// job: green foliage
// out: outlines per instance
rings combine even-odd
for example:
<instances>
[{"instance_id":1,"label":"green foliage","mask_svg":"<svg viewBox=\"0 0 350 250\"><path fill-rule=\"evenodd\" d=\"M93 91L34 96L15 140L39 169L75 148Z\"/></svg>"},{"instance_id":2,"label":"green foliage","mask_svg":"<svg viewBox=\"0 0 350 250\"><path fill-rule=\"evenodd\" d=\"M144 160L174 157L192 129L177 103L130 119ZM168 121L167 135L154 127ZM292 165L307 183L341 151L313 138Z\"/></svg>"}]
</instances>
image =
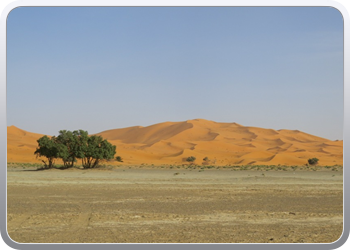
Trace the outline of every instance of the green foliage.
<instances>
[{"instance_id":1,"label":"green foliage","mask_svg":"<svg viewBox=\"0 0 350 250\"><path fill-rule=\"evenodd\" d=\"M38 156L44 156L48 158L48 163L44 162L45 166L52 167L54 159L58 158L62 159L64 165L63 168L71 168L78 159L82 159L82 166L85 168L95 168L103 160L108 160L113 159L116 152L116 146L111 144L100 136L95 135L89 136L87 131L79 130L74 131L60 130L58 137L52 137L51 139L46 136L43 137L38 140L39 145L34 154Z\"/></svg>"},{"instance_id":2,"label":"green foliage","mask_svg":"<svg viewBox=\"0 0 350 250\"><path fill-rule=\"evenodd\" d=\"M310 158L309 160L308 158L308 163L311 165L316 165L318 163L319 159L315 158Z\"/></svg>"},{"instance_id":3,"label":"green foliage","mask_svg":"<svg viewBox=\"0 0 350 250\"><path fill-rule=\"evenodd\" d=\"M108 160L113 159L115 154L116 154L116 146L111 144L106 140L105 140L100 136L92 135L94 136L87 136L86 134L86 137L82 138L81 155L78 157L82 159L82 164L84 168L93 168L97 166L98 166L99 162L103 160Z\"/></svg>"},{"instance_id":4,"label":"green foliage","mask_svg":"<svg viewBox=\"0 0 350 250\"><path fill-rule=\"evenodd\" d=\"M186 158L186 161L191 162L191 163L195 161L196 159L197 158L193 156L189 156L191 157Z\"/></svg>"},{"instance_id":5,"label":"green foliage","mask_svg":"<svg viewBox=\"0 0 350 250\"><path fill-rule=\"evenodd\" d=\"M36 157L45 157L48 159L46 160L41 160L44 164L45 168L52 168L54 163L54 159L58 158L58 154L59 150L55 141L56 137L49 138L49 137L45 135L37 140L38 144L38 148L37 146L35 153Z\"/></svg>"},{"instance_id":6,"label":"green foliage","mask_svg":"<svg viewBox=\"0 0 350 250\"><path fill-rule=\"evenodd\" d=\"M75 162L76 162L77 156L77 147L78 149L77 140L77 134L75 130L75 133L65 130L60 130L58 135L57 138L57 143L59 146L59 158L61 158L63 162L65 168L69 168L73 167Z\"/></svg>"}]
</instances>

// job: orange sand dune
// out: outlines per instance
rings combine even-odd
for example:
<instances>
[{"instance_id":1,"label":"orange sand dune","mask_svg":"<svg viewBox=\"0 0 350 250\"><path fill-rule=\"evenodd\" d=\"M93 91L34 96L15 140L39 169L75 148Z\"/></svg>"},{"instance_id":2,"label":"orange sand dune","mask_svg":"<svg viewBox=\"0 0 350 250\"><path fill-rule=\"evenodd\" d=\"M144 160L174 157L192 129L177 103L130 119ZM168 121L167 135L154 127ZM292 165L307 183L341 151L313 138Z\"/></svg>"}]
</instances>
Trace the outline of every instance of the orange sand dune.
<instances>
[{"instance_id":1,"label":"orange sand dune","mask_svg":"<svg viewBox=\"0 0 350 250\"><path fill-rule=\"evenodd\" d=\"M35 158L34 152L37 146L37 140L44 135L38 134L25 131L14 126L8 126L7 129L7 162L36 162L41 161Z\"/></svg>"},{"instance_id":2,"label":"orange sand dune","mask_svg":"<svg viewBox=\"0 0 350 250\"><path fill-rule=\"evenodd\" d=\"M287 165L305 165L308 159L315 157L319 159L319 165L343 165L343 141L333 141L296 130L277 130L243 126L236 123L222 123L200 119L181 122L165 122L145 127L137 126L119 129L114 129L98 133L117 147L117 154L123 158L123 164L185 164L187 156L196 156L195 164L204 164L227 165L240 164ZM37 145L36 140L44 135L31 133L10 125L8 129L8 140L7 144L8 150L8 162L40 162L33 154ZM204 163L203 158L208 157L209 161ZM111 160L110 164L122 164Z\"/></svg>"}]
</instances>

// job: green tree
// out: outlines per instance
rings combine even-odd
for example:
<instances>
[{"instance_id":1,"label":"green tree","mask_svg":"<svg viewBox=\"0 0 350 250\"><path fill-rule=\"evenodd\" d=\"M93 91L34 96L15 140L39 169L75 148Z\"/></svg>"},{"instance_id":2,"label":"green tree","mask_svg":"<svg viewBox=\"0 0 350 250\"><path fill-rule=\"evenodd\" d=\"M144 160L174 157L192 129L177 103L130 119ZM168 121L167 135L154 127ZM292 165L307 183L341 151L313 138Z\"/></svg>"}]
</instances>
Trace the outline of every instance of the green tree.
<instances>
[{"instance_id":1,"label":"green tree","mask_svg":"<svg viewBox=\"0 0 350 250\"><path fill-rule=\"evenodd\" d=\"M123 160L121 156L117 156L116 159L118 162L123 162Z\"/></svg>"},{"instance_id":2,"label":"green tree","mask_svg":"<svg viewBox=\"0 0 350 250\"><path fill-rule=\"evenodd\" d=\"M53 137L49 138L49 137L45 135L37 140L38 144L38 148L37 146L35 153L36 157L45 157L48 159L46 160L41 159L44 164L45 168L52 168L54 163L54 160L59 157L58 156L59 149L56 142L56 137Z\"/></svg>"},{"instance_id":3,"label":"green tree","mask_svg":"<svg viewBox=\"0 0 350 250\"><path fill-rule=\"evenodd\" d=\"M45 167L52 167L55 158L61 158L65 168L71 168L78 159L82 159L82 164L84 168L95 168L101 161L106 160L113 159L116 152L116 147L100 136L95 135L89 136L87 131L81 130L72 131L60 130L58 136L51 139L46 136L38 140L39 146L35 153L38 156L44 156L48 158L48 164L44 160Z\"/></svg>"},{"instance_id":4,"label":"green tree","mask_svg":"<svg viewBox=\"0 0 350 250\"><path fill-rule=\"evenodd\" d=\"M82 158L80 154L79 156L82 160L82 164L84 168L95 168L101 161L113 159L115 154L116 154L116 146L103 139L101 136L94 135L90 136L84 135L84 136L81 141L83 142L82 147Z\"/></svg>"},{"instance_id":5,"label":"green tree","mask_svg":"<svg viewBox=\"0 0 350 250\"><path fill-rule=\"evenodd\" d=\"M57 143L59 144L58 157L62 159L65 168L70 168L74 166L74 164L77 160L78 156L81 156L81 150L79 150L80 147L78 139L79 132L83 130L73 132L65 130L60 130L58 135L57 138Z\"/></svg>"}]
</instances>

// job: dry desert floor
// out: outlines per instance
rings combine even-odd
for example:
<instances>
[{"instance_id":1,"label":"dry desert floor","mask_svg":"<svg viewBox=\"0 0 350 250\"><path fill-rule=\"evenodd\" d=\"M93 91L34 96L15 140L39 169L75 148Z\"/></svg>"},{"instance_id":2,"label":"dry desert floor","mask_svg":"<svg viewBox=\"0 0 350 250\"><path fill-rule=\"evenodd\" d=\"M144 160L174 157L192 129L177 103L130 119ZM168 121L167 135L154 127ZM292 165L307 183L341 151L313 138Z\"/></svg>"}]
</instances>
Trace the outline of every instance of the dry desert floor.
<instances>
[{"instance_id":1,"label":"dry desert floor","mask_svg":"<svg viewBox=\"0 0 350 250\"><path fill-rule=\"evenodd\" d=\"M191 169L162 169L122 168L106 170L82 170L76 169L60 170L56 169L39 171L34 169L8 168L7 185L7 227L9 236L16 242L49 243L105 242L112 243L250 243L271 243L282 242L289 243L334 242L341 236L343 228L343 175L341 171L320 170L316 171L263 171L251 170L235 171L224 169L212 169L203 171Z\"/></svg>"}]
</instances>

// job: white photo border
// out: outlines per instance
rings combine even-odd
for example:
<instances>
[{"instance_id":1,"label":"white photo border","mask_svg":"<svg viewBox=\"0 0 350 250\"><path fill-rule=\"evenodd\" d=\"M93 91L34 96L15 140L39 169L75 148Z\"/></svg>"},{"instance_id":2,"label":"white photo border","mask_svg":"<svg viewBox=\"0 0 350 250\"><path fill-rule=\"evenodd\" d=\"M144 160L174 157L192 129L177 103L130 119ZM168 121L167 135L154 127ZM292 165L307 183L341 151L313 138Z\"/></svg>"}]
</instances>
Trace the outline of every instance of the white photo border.
<instances>
[{"instance_id":1,"label":"white photo border","mask_svg":"<svg viewBox=\"0 0 350 250\"><path fill-rule=\"evenodd\" d=\"M2 164L0 181L0 228L3 241L10 247L16 249L27 249L31 250L52 249L94 249L98 248L103 249L174 249L182 248L199 249L211 249L214 247L218 249L288 249L335 249L341 247L348 240L350 229L350 201L349 196L350 184L349 180L350 176L350 170L347 170L347 164L350 160L349 147L350 149L350 129L345 129L350 127L350 79L349 75L350 65L350 23L349 14L343 5L337 2L328 0L307 0L303 1L299 0L285 0L281 1L275 0L230 0L204 0L200 1L196 0L173 0L169 1L151 0L144 1L140 0L86 0L82 1L74 0L22 0L9 3L1 13L0 26L0 109L1 114L0 119L1 128L0 133L0 156ZM6 22L8 14L14 9L18 7L96 7L98 6L104 7L133 6L162 6L167 7L178 6L226 6L273 7L332 7L338 10L342 14L344 23L344 112L343 135L343 164L344 168L343 183L343 232L341 237L336 241L332 243L268 243L264 244L256 243L205 243L186 243L176 244L152 243L146 244L124 243L58 243L60 244L52 243L18 243L13 241L9 236L7 232L7 145L6 86Z\"/></svg>"}]
</instances>

